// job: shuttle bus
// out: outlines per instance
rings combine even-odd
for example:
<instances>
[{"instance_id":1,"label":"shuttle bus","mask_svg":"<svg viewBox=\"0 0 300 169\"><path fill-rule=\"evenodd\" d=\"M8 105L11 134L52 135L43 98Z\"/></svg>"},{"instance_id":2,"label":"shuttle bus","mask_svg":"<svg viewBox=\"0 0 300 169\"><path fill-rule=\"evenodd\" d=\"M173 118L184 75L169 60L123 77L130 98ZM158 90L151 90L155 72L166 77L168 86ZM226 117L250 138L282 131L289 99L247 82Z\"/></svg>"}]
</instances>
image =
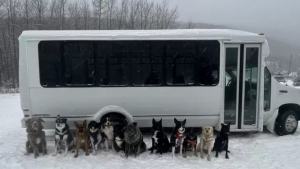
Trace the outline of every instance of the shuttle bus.
<instances>
[{"instance_id":1,"label":"shuttle bus","mask_svg":"<svg viewBox=\"0 0 300 169\"><path fill-rule=\"evenodd\" d=\"M93 120L99 121L104 118L111 116L125 118L130 122L136 121L141 128L152 127L151 118L163 119L163 127L174 127L174 117L178 119L187 119L186 127L200 127L206 125L213 126L218 131L222 123L231 123L231 131L250 132L263 131L264 125L270 131L280 135L293 134L297 129L300 112L300 90L280 84L271 75L264 60L271 54L268 43L264 34L257 34L237 30L215 29L192 29L188 30L118 30L54 31L24 31L19 38L20 57L19 64L19 73L21 106L24 116L21 122L23 127L26 119L33 117L41 117L45 121L44 128L48 136L54 133L56 115L68 118L69 126L74 129L74 121Z\"/></svg>"}]
</instances>

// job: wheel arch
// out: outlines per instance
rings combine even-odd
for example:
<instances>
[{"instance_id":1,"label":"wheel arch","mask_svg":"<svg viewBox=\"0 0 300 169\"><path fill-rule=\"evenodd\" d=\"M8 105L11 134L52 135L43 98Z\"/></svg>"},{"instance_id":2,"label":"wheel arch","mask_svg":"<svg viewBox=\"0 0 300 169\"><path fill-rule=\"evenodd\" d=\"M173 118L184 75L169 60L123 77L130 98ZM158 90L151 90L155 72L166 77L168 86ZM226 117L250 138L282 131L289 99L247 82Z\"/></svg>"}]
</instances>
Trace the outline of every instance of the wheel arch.
<instances>
[{"instance_id":1,"label":"wheel arch","mask_svg":"<svg viewBox=\"0 0 300 169\"><path fill-rule=\"evenodd\" d=\"M94 119L94 120L99 122L102 117L108 114L113 113L121 114L121 115L125 116L129 123L134 122L133 116L125 109L119 106L111 105L107 106L106 106L101 109L95 114Z\"/></svg>"},{"instance_id":2,"label":"wheel arch","mask_svg":"<svg viewBox=\"0 0 300 169\"><path fill-rule=\"evenodd\" d=\"M291 111L294 111L297 115L299 120L300 118L300 105L293 103L287 103L289 104L284 104L279 107L279 109L278 113L281 114L287 111L293 110Z\"/></svg>"}]
</instances>

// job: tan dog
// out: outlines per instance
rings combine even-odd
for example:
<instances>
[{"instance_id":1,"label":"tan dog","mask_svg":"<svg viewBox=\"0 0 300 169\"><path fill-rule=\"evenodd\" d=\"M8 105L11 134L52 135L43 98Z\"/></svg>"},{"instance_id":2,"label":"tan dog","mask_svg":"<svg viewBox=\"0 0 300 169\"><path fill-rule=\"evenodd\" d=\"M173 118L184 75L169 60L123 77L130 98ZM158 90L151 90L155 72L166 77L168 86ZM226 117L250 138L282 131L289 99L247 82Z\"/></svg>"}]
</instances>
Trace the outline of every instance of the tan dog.
<instances>
[{"instance_id":1,"label":"tan dog","mask_svg":"<svg viewBox=\"0 0 300 169\"><path fill-rule=\"evenodd\" d=\"M204 156L204 151L207 155L207 160L210 161L211 159L211 157L210 156L213 144L213 127L209 126L203 126L202 128L202 132L200 142L198 145L197 149L199 153L199 149L200 151L200 156L203 160Z\"/></svg>"},{"instance_id":2,"label":"tan dog","mask_svg":"<svg viewBox=\"0 0 300 169\"><path fill-rule=\"evenodd\" d=\"M87 122L88 121L84 120L83 124L79 124L76 122L74 122L75 125L77 129L76 132L76 151L74 157L77 158L78 156L78 152L81 147L82 142L83 143L85 148L84 151L85 149L85 154L86 156L89 155L89 151L90 139L88 129L86 128Z\"/></svg>"}]
</instances>

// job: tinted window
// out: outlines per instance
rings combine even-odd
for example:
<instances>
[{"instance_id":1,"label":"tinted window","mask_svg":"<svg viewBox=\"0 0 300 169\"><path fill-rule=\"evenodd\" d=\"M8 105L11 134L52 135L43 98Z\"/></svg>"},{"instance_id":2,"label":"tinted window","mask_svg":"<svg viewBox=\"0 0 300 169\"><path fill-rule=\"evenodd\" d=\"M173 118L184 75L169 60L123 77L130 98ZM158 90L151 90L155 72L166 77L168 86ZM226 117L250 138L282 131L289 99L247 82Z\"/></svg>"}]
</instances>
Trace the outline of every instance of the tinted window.
<instances>
[{"instance_id":1,"label":"tinted window","mask_svg":"<svg viewBox=\"0 0 300 169\"><path fill-rule=\"evenodd\" d=\"M131 42L130 45L130 54L132 66L131 69L132 80L132 84L136 86L159 85L161 85L163 81L162 82L163 59L164 53L163 46L164 46L162 42L136 41L138 42Z\"/></svg>"},{"instance_id":2,"label":"tinted window","mask_svg":"<svg viewBox=\"0 0 300 169\"><path fill-rule=\"evenodd\" d=\"M169 85L193 85L195 82L195 71L196 49L196 42L194 41L179 41L177 42L167 42L166 57L166 83Z\"/></svg>"},{"instance_id":3,"label":"tinted window","mask_svg":"<svg viewBox=\"0 0 300 169\"><path fill-rule=\"evenodd\" d=\"M102 86L125 86L129 84L129 69L128 48L128 43L126 42L97 42L97 47L96 45L97 51L97 58L98 62L97 66L98 72L98 83Z\"/></svg>"},{"instance_id":4,"label":"tinted window","mask_svg":"<svg viewBox=\"0 0 300 169\"><path fill-rule=\"evenodd\" d=\"M199 68L198 72L199 80L200 85L209 85L207 86L213 85L217 85L219 81L219 77L220 57L220 45L218 41L200 41L199 44L198 64Z\"/></svg>"},{"instance_id":5,"label":"tinted window","mask_svg":"<svg viewBox=\"0 0 300 169\"><path fill-rule=\"evenodd\" d=\"M89 42L67 42L65 43L64 44L64 53L63 57L65 62L65 84L68 85L73 85L77 86L86 85L93 85L95 80L94 77L94 63L93 48L93 44Z\"/></svg>"},{"instance_id":6,"label":"tinted window","mask_svg":"<svg viewBox=\"0 0 300 169\"><path fill-rule=\"evenodd\" d=\"M60 86L61 84L61 42L53 42L49 41L47 42L40 42L39 45L39 54L40 74L40 82L42 86L47 87L51 87Z\"/></svg>"},{"instance_id":7,"label":"tinted window","mask_svg":"<svg viewBox=\"0 0 300 169\"><path fill-rule=\"evenodd\" d=\"M264 72L264 77L265 75L264 80L264 110L266 111L270 110L271 98L271 74L268 69L269 68L265 67Z\"/></svg>"}]
</instances>

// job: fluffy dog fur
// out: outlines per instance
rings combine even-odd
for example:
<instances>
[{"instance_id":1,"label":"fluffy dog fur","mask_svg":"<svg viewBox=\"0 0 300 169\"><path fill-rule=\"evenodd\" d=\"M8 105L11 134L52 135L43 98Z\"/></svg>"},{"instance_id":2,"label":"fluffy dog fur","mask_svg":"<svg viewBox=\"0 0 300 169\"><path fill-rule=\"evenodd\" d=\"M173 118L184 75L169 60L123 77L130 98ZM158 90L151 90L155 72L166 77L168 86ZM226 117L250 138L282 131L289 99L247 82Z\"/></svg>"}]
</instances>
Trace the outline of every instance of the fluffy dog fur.
<instances>
[{"instance_id":1,"label":"fluffy dog fur","mask_svg":"<svg viewBox=\"0 0 300 169\"><path fill-rule=\"evenodd\" d=\"M197 148L199 152L200 149L200 158L204 159L204 151L207 155L207 160L209 161L211 160L211 156L210 156L212 148L213 136L213 127L209 126L206 126L202 127L202 132L200 142Z\"/></svg>"},{"instance_id":2,"label":"fluffy dog fur","mask_svg":"<svg viewBox=\"0 0 300 169\"><path fill-rule=\"evenodd\" d=\"M81 148L81 143L84 143L84 148L86 157L88 154L89 156L89 151L90 139L88 129L86 128L87 122L85 119L84 122L81 124L80 124L76 122L74 122L75 125L77 129L76 130L76 151L74 157L77 158L78 156L79 149Z\"/></svg>"},{"instance_id":3,"label":"fluffy dog fur","mask_svg":"<svg viewBox=\"0 0 300 169\"><path fill-rule=\"evenodd\" d=\"M46 132L42 131L43 127L42 123L44 123L44 121L40 118L33 118L26 120L25 125L26 125L26 129L28 141L26 143L26 154L24 155L29 155L30 153L34 153L34 157L36 158L39 156L39 152L42 152L44 156L47 153L46 145L47 146L46 142L45 133Z\"/></svg>"},{"instance_id":4,"label":"fluffy dog fur","mask_svg":"<svg viewBox=\"0 0 300 169\"><path fill-rule=\"evenodd\" d=\"M103 140L104 138L104 142L105 146L107 152L108 151L110 147L111 147L113 151L115 151L114 148L113 144L114 140L114 132L113 134L114 128L113 123L109 117L103 122L102 122L103 124L101 126L101 135Z\"/></svg>"},{"instance_id":5,"label":"fluffy dog fur","mask_svg":"<svg viewBox=\"0 0 300 169\"><path fill-rule=\"evenodd\" d=\"M168 152L170 143L169 142L167 135L163 132L162 122L162 118L161 120L156 122L154 118L153 117L152 124L152 146L149 150L152 154L154 150L157 150L160 154L161 156L163 152L164 153Z\"/></svg>"},{"instance_id":6,"label":"fluffy dog fur","mask_svg":"<svg viewBox=\"0 0 300 169\"><path fill-rule=\"evenodd\" d=\"M100 127L100 123L97 123L96 121L92 121L88 124L89 134L92 150L92 154L95 155L101 141Z\"/></svg>"},{"instance_id":7,"label":"fluffy dog fur","mask_svg":"<svg viewBox=\"0 0 300 169\"><path fill-rule=\"evenodd\" d=\"M226 159L229 159L228 154L230 151L228 149L229 138L228 135L230 132L230 123L226 124L228 125L222 123L221 126L222 126L220 131L217 136L215 140L214 147L212 151L216 151L216 153L215 157L218 157L218 152L222 152L224 149L226 153L225 156Z\"/></svg>"},{"instance_id":8,"label":"fluffy dog fur","mask_svg":"<svg viewBox=\"0 0 300 169\"><path fill-rule=\"evenodd\" d=\"M187 156L182 154L183 150L182 152L183 147L183 143L185 139L185 129L186 119L182 121L178 121L175 117L174 119L174 123L176 124L170 139L172 150L172 156L175 157L175 148L180 148L180 155L183 156Z\"/></svg>"},{"instance_id":9,"label":"fluffy dog fur","mask_svg":"<svg viewBox=\"0 0 300 169\"><path fill-rule=\"evenodd\" d=\"M69 150L71 150L75 147L74 144L74 140L72 135L70 131L69 132L69 127L67 123L67 119L66 118L62 118L58 115L56 119L56 123L55 140L55 150L53 156L55 156L57 155L57 151L61 152L61 148L65 147L65 151L64 156L67 156Z\"/></svg>"},{"instance_id":10,"label":"fluffy dog fur","mask_svg":"<svg viewBox=\"0 0 300 169\"><path fill-rule=\"evenodd\" d=\"M146 145L143 140L143 136L138 127L136 122L132 123L129 123L124 129L125 148L125 156L127 159L130 154L134 154L136 158L140 153L146 151Z\"/></svg>"},{"instance_id":11,"label":"fluffy dog fur","mask_svg":"<svg viewBox=\"0 0 300 169\"><path fill-rule=\"evenodd\" d=\"M120 122L114 125L114 148L116 152L118 152L123 150L125 154L125 143L124 136L125 138L124 133L124 127L125 127L127 123L124 121L125 122Z\"/></svg>"}]
</instances>

